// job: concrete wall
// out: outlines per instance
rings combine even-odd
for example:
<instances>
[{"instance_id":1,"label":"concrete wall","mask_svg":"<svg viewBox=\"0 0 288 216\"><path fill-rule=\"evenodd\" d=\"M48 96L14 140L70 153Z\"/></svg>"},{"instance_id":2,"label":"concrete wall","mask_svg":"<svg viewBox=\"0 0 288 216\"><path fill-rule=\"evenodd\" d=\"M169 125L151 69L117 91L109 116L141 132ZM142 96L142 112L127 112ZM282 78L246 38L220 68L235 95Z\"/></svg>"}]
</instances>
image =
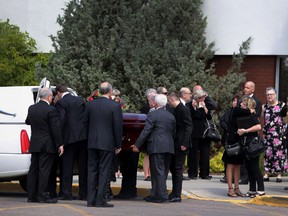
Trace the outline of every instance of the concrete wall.
<instances>
[{"instance_id":1,"label":"concrete wall","mask_svg":"<svg viewBox=\"0 0 288 216\"><path fill-rule=\"evenodd\" d=\"M216 55L230 55L234 52L238 52L241 43L251 36L253 39L248 55L288 55L288 1L286 0L203 0L203 9L204 13L207 17L208 22L207 31L207 41L209 42L216 41Z\"/></svg>"},{"instance_id":2,"label":"concrete wall","mask_svg":"<svg viewBox=\"0 0 288 216\"><path fill-rule=\"evenodd\" d=\"M238 52L239 45L250 36L254 38L249 51L249 55L288 55L288 45L287 41L288 29L288 4L287 0L203 0L203 10L208 19L207 34L207 42L216 41L216 55L230 55L234 52ZM65 7L65 2L69 2L69 0L0 0L0 19L5 20L10 19L11 23L19 26L22 31L27 31L37 42L39 51L48 52L53 49L51 45L52 43L49 37L51 34L55 35L59 27L56 21L58 15L64 12L60 9Z\"/></svg>"},{"instance_id":3,"label":"concrete wall","mask_svg":"<svg viewBox=\"0 0 288 216\"><path fill-rule=\"evenodd\" d=\"M9 19L11 24L14 24L20 27L21 31L27 31L31 37L35 39L37 43L38 51L49 52L53 50L51 38L48 36L52 34L55 35L60 28L60 26L55 22L59 14L63 14L63 11L61 9L65 7L65 2L69 2L69 0L0 0L0 19L4 20Z\"/></svg>"}]
</instances>

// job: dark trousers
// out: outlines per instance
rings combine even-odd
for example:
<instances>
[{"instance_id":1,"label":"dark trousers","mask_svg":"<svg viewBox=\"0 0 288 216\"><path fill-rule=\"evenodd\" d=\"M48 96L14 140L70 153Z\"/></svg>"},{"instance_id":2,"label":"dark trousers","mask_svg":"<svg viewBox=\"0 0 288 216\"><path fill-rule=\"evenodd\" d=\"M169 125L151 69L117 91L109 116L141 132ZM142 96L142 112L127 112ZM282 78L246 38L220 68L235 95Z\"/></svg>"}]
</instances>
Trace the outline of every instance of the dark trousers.
<instances>
[{"instance_id":1,"label":"dark trousers","mask_svg":"<svg viewBox=\"0 0 288 216\"><path fill-rule=\"evenodd\" d=\"M255 192L256 190L256 182L258 187L257 191L263 191L265 190L264 185L263 177L259 166L259 155L258 157L248 160L246 158L244 159L245 161L248 174L249 180L249 191L251 191Z\"/></svg>"},{"instance_id":2,"label":"dark trousers","mask_svg":"<svg viewBox=\"0 0 288 216\"><path fill-rule=\"evenodd\" d=\"M247 181L248 179L248 174L246 166L247 166L246 163L246 159L245 161L244 159L243 164L241 164L240 171L240 180L243 181Z\"/></svg>"},{"instance_id":3,"label":"dark trousers","mask_svg":"<svg viewBox=\"0 0 288 216\"><path fill-rule=\"evenodd\" d=\"M55 154L53 153L32 153L31 158L31 163L28 174L27 179L27 189L28 199L33 200L39 199L44 200L48 198L49 194L48 190L48 186L49 178L53 164L55 156Z\"/></svg>"},{"instance_id":4,"label":"dark trousers","mask_svg":"<svg viewBox=\"0 0 288 216\"><path fill-rule=\"evenodd\" d=\"M151 181L152 187L151 196L155 198L156 199L164 200L168 199L167 187L166 182L169 170L172 154L168 153L157 153L155 154L151 154L149 155L149 159L151 175Z\"/></svg>"},{"instance_id":5,"label":"dark trousers","mask_svg":"<svg viewBox=\"0 0 288 216\"><path fill-rule=\"evenodd\" d=\"M114 153L109 151L94 149L88 149L88 187L87 200L87 204L100 204L100 205L104 203L104 196L106 195L107 189L107 183L110 179L111 173L111 169Z\"/></svg>"},{"instance_id":6,"label":"dark trousers","mask_svg":"<svg viewBox=\"0 0 288 216\"><path fill-rule=\"evenodd\" d=\"M182 188L183 177L184 165L186 156L186 152L184 152L177 148L176 150L175 148L175 153L172 157L170 165L170 170L172 174L172 193L174 197L179 197L181 196Z\"/></svg>"},{"instance_id":7,"label":"dark trousers","mask_svg":"<svg viewBox=\"0 0 288 216\"><path fill-rule=\"evenodd\" d=\"M123 176L122 181L121 187L120 194L126 195L137 196L137 186L136 188L137 182L137 171L138 167L139 153L135 153L132 151L126 150L122 150L119 154L120 166L120 170Z\"/></svg>"},{"instance_id":8,"label":"dark trousers","mask_svg":"<svg viewBox=\"0 0 288 216\"><path fill-rule=\"evenodd\" d=\"M58 170L59 160L59 156L57 155L55 155L55 157L52 167L49 179L48 187L49 195L50 193L50 198L56 198L57 196L57 183L56 179L58 174L57 172Z\"/></svg>"},{"instance_id":9,"label":"dark trousers","mask_svg":"<svg viewBox=\"0 0 288 216\"><path fill-rule=\"evenodd\" d=\"M209 176L210 168L210 146L211 142L210 140L202 139L198 139L192 138L192 145L189 149L188 158L187 165L188 163L188 176L191 177L197 177L198 175L199 163L200 165L200 171L199 176L204 178L205 177ZM200 154L200 158L199 160L199 156Z\"/></svg>"},{"instance_id":10,"label":"dark trousers","mask_svg":"<svg viewBox=\"0 0 288 216\"><path fill-rule=\"evenodd\" d=\"M62 155L60 168L61 166L60 183L60 195L65 197L72 198L72 190L73 172L74 162L76 161L78 165L79 183L79 195L82 199L86 199L87 195L87 141L81 141L73 143L64 146L64 154Z\"/></svg>"}]
</instances>

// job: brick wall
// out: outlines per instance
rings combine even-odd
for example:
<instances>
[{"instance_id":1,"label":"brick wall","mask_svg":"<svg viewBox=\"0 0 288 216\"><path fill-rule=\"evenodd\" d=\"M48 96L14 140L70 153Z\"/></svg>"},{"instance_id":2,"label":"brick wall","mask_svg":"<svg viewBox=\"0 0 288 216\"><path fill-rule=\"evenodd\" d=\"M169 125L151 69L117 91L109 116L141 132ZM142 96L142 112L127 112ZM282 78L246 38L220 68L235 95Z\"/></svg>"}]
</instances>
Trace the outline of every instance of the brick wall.
<instances>
[{"instance_id":1,"label":"brick wall","mask_svg":"<svg viewBox=\"0 0 288 216\"><path fill-rule=\"evenodd\" d=\"M247 80L253 81L256 85L255 95L264 103L266 100L265 91L266 87L271 86L275 87L276 66L276 62L277 56L246 56L244 63L241 70L247 72L246 76ZM225 74L231 65L232 60L232 56L214 56L214 60L216 64L216 74L221 75Z\"/></svg>"}]
</instances>

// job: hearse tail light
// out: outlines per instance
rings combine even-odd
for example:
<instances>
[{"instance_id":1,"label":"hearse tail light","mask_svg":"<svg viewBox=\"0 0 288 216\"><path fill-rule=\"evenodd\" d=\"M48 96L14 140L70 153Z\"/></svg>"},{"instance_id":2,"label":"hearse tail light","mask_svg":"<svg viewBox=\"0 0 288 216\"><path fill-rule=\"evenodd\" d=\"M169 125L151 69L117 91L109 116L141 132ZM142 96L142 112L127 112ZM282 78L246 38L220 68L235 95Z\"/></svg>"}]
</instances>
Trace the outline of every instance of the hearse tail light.
<instances>
[{"instance_id":1,"label":"hearse tail light","mask_svg":"<svg viewBox=\"0 0 288 216\"><path fill-rule=\"evenodd\" d=\"M21 148L22 154L28 154L29 152L30 143L27 132L26 130L21 130L20 138L21 144Z\"/></svg>"}]
</instances>

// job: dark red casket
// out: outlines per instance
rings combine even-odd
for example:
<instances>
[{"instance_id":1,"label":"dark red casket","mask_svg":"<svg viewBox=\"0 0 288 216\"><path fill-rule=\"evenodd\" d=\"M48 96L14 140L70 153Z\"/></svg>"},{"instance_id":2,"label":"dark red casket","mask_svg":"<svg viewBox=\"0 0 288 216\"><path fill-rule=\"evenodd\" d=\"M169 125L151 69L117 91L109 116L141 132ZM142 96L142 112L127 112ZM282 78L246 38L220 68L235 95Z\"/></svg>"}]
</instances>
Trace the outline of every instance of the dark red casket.
<instances>
[{"instance_id":1,"label":"dark red casket","mask_svg":"<svg viewBox=\"0 0 288 216\"><path fill-rule=\"evenodd\" d=\"M134 145L141 132L145 125L145 121L147 117L147 115L146 114L128 113L123 113L123 132L122 149L125 150L131 150L131 145ZM142 146L139 151L143 151L144 150Z\"/></svg>"}]
</instances>

